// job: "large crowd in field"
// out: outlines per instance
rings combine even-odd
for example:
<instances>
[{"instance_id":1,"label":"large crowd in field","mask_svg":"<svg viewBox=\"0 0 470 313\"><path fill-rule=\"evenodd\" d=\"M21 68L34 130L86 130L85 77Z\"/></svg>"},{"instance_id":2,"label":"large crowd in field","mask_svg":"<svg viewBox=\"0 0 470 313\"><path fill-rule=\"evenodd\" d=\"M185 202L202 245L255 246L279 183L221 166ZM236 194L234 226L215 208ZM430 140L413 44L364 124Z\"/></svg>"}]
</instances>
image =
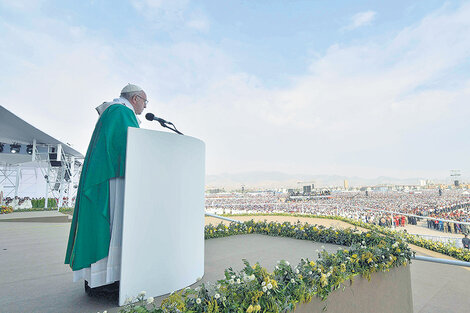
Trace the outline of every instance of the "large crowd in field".
<instances>
[{"instance_id":1,"label":"large crowd in field","mask_svg":"<svg viewBox=\"0 0 470 313\"><path fill-rule=\"evenodd\" d=\"M424 190L416 192L400 192L396 191L376 192L333 192L330 196L307 197L292 197L285 193L271 192L245 193L227 193L206 195L206 209L215 213L294 213L344 217L378 225L399 227L408 224L415 225L424 220L421 224L430 228L442 231L456 233L465 233L470 232L470 227L461 223L470 221L470 194L459 190L445 190L441 194L436 190ZM424 219L420 217L433 217L437 219Z\"/></svg>"}]
</instances>

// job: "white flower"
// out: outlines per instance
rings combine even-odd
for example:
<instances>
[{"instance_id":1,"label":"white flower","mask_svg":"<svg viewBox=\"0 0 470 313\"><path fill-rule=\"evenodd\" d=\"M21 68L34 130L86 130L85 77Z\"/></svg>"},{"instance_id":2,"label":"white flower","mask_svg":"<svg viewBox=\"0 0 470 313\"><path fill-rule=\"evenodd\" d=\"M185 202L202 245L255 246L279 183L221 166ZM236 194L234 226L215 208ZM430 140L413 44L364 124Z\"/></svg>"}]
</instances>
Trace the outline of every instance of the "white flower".
<instances>
[{"instance_id":1,"label":"white flower","mask_svg":"<svg viewBox=\"0 0 470 313\"><path fill-rule=\"evenodd\" d=\"M362 244L365 245L365 241L362 241Z\"/></svg>"},{"instance_id":2,"label":"white flower","mask_svg":"<svg viewBox=\"0 0 470 313\"><path fill-rule=\"evenodd\" d=\"M219 299L220 298L220 294L216 293L214 296L215 299Z\"/></svg>"},{"instance_id":3,"label":"white flower","mask_svg":"<svg viewBox=\"0 0 470 313\"><path fill-rule=\"evenodd\" d=\"M287 261L285 261L285 264L289 266L291 264Z\"/></svg>"},{"instance_id":4,"label":"white flower","mask_svg":"<svg viewBox=\"0 0 470 313\"><path fill-rule=\"evenodd\" d=\"M327 277L331 276L331 272L329 272L326 274L326 278Z\"/></svg>"},{"instance_id":5,"label":"white flower","mask_svg":"<svg viewBox=\"0 0 470 313\"><path fill-rule=\"evenodd\" d=\"M295 280L293 278L289 281L292 283L295 283Z\"/></svg>"},{"instance_id":6,"label":"white flower","mask_svg":"<svg viewBox=\"0 0 470 313\"><path fill-rule=\"evenodd\" d=\"M224 296L222 299L222 301L226 301L226 297Z\"/></svg>"},{"instance_id":7,"label":"white flower","mask_svg":"<svg viewBox=\"0 0 470 313\"><path fill-rule=\"evenodd\" d=\"M230 279L229 282L230 284L234 284L234 279Z\"/></svg>"},{"instance_id":8,"label":"white flower","mask_svg":"<svg viewBox=\"0 0 470 313\"><path fill-rule=\"evenodd\" d=\"M237 279L236 283L237 281L237 284L239 284L241 283L240 279Z\"/></svg>"},{"instance_id":9,"label":"white flower","mask_svg":"<svg viewBox=\"0 0 470 313\"><path fill-rule=\"evenodd\" d=\"M231 277L232 279L236 279L234 278L237 276L233 275Z\"/></svg>"},{"instance_id":10,"label":"white flower","mask_svg":"<svg viewBox=\"0 0 470 313\"><path fill-rule=\"evenodd\" d=\"M271 283L268 283L267 286L268 289L272 289L272 287L273 287Z\"/></svg>"},{"instance_id":11,"label":"white flower","mask_svg":"<svg viewBox=\"0 0 470 313\"><path fill-rule=\"evenodd\" d=\"M196 301L197 304L201 304L201 299L199 298L197 298Z\"/></svg>"},{"instance_id":12,"label":"white flower","mask_svg":"<svg viewBox=\"0 0 470 313\"><path fill-rule=\"evenodd\" d=\"M125 301L126 305L128 303L131 303L133 301L133 297L127 297Z\"/></svg>"},{"instance_id":13,"label":"white flower","mask_svg":"<svg viewBox=\"0 0 470 313\"><path fill-rule=\"evenodd\" d=\"M296 274L298 274L300 273L299 269L296 269L295 273L296 271Z\"/></svg>"},{"instance_id":14,"label":"white flower","mask_svg":"<svg viewBox=\"0 0 470 313\"><path fill-rule=\"evenodd\" d=\"M264 286L266 285L266 282L264 280L261 285Z\"/></svg>"},{"instance_id":15,"label":"white flower","mask_svg":"<svg viewBox=\"0 0 470 313\"><path fill-rule=\"evenodd\" d=\"M249 276L248 275L248 280L251 281L255 280L256 279L254 274L253 274Z\"/></svg>"},{"instance_id":16,"label":"white flower","mask_svg":"<svg viewBox=\"0 0 470 313\"><path fill-rule=\"evenodd\" d=\"M141 291L138 295L140 297L145 297L146 293L145 291Z\"/></svg>"},{"instance_id":17,"label":"white flower","mask_svg":"<svg viewBox=\"0 0 470 313\"><path fill-rule=\"evenodd\" d=\"M323 245L322 244L321 249L325 249L325 246Z\"/></svg>"},{"instance_id":18,"label":"white flower","mask_svg":"<svg viewBox=\"0 0 470 313\"><path fill-rule=\"evenodd\" d=\"M263 286L262 289L263 292L266 292L267 291L267 287L265 286Z\"/></svg>"},{"instance_id":19,"label":"white flower","mask_svg":"<svg viewBox=\"0 0 470 313\"><path fill-rule=\"evenodd\" d=\"M312 271L308 271L310 272L307 274L312 275Z\"/></svg>"},{"instance_id":20,"label":"white flower","mask_svg":"<svg viewBox=\"0 0 470 313\"><path fill-rule=\"evenodd\" d=\"M279 267L278 266L275 267L278 271Z\"/></svg>"},{"instance_id":21,"label":"white flower","mask_svg":"<svg viewBox=\"0 0 470 313\"><path fill-rule=\"evenodd\" d=\"M154 298L153 297L149 297L147 300L147 304L150 304L154 302Z\"/></svg>"}]
</instances>

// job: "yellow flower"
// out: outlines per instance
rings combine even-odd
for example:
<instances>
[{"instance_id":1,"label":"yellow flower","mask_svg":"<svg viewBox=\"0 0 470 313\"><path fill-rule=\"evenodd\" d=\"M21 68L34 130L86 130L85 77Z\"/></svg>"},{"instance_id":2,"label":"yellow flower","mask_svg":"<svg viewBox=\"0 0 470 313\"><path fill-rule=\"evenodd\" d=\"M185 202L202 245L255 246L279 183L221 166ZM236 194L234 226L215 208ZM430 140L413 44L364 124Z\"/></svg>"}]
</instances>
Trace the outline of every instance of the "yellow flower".
<instances>
[{"instance_id":1,"label":"yellow flower","mask_svg":"<svg viewBox=\"0 0 470 313\"><path fill-rule=\"evenodd\" d=\"M248 313L252 313L254 310L254 309L253 305L251 305L247 308L246 312Z\"/></svg>"},{"instance_id":2,"label":"yellow flower","mask_svg":"<svg viewBox=\"0 0 470 313\"><path fill-rule=\"evenodd\" d=\"M321 276L320 281L322 286L326 286L328 283L327 277L326 274L321 274Z\"/></svg>"},{"instance_id":3,"label":"yellow flower","mask_svg":"<svg viewBox=\"0 0 470 313\"><path fill-rule=\"evenodd\" d=\"M261 306L258 304L257 303L254 307L254 311L257 312L261 310Z\"/></svg>"},{"instance_id":4,"label":"yellow flower","mask_svg":"<svg viewBox=\"0 0 470 313\"><path fill-rule=\"evenodd\" d=\"M344 250L344 253L349 253L348 250Z\"/></svg>"},{"instance_id":5,"label":"yellow flower","mask_svg":"<svg viewBox=\"0 0 470 313\"><path fill-rule=\"evenodd\" d=\"M396 252L400 253L402 251L398 248L397 247Z\"/></svg>"},{"instance_id":6,"label":"yellow flower","mask_svg":"<svg viewBox=\"0 0 470 313\"><path fill-rule=\"evenodd\" d=\"M366 237L370 237L371 236L369 232L368 234L367 232Z\"/></svg>"},{"instance_id":7,"label":"yellow flower","mask_svg":"<svg viewBox=\"0 0 470 313\"><path fill-rule=\"evenodd\" d=\"M273 279L270 281L273 286L273 288L277 288L278 285L276 280Z\"/></svg>"},{"instance_id":8,"label":"yellow flower","mask_svg":"<svg viewBox=\"0 0 470 313\"><path fill-rule=\"evenodd\" d=\"M373 261L372 258L370 258L366 261L369 263L371 263Z\"/></svg>"},{"instance_id":9,"label":"yellow flower","mask_svg":"<svg viewBox=\"0 0 470 313\"><path fill-rule=\"evenodd\" d=\"M354 258L357 258L357 254L354 254L353 253L352 258L356 259Z\"/></svg>"},{"instance_id":10,"label":"yellow flower","mask_svg":"<svg viewBox=\"0 0 470 313\"><path fill-rule=\"evenodd\" d=\"M311 267L315 266L315 262L314 261L311 261L309 262L310 266L313 266Z\"/></svg>"}]
</instances>

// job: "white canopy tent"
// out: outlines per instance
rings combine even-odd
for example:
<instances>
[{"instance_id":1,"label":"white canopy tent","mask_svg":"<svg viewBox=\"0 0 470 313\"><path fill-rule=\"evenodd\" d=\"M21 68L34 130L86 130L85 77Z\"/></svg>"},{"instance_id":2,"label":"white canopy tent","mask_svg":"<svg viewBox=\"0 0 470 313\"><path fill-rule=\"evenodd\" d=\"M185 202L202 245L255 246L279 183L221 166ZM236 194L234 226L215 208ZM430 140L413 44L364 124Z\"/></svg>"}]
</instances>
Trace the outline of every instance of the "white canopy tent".
<instances>
[{"instance_id":1,"label":"white canopy tent","mask_svg":"<svg viewBox=\"0 0 470 313\"><path fill-rule=\"evenodd\" d=\"M72 206L81 170L83 155L69 145L45 133L14 114L0 105L0 188L3 192L3 197L45 197L47 207L47 199L52 197L58 199L58 206Z\"/></svg>"}]
</instances>

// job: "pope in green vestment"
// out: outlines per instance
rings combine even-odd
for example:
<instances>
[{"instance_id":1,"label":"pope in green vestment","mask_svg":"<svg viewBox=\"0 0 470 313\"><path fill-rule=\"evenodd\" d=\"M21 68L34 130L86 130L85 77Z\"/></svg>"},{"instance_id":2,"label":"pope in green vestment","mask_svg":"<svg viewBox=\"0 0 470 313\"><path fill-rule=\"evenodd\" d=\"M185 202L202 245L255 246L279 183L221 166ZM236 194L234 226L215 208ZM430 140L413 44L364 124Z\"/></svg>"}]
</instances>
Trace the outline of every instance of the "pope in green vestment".
<instances>
[{"instance_id":1,"label":"pope in green vestment","mask_svg":"<svg viewBox=\"0 0 470 313\"><path fill-rule=\"evenodd\" d=\"M133 110L122 104L113 104L102 113L97 123L90 142L83 165L75 205L66 254L65 264L69 264L73 271L89 267L94 263L108 256L111 234L110 226L109 189L109 179L125 176L125 169L127 134L128 127L140 127Z\"/></svg>"}]
</instances>

